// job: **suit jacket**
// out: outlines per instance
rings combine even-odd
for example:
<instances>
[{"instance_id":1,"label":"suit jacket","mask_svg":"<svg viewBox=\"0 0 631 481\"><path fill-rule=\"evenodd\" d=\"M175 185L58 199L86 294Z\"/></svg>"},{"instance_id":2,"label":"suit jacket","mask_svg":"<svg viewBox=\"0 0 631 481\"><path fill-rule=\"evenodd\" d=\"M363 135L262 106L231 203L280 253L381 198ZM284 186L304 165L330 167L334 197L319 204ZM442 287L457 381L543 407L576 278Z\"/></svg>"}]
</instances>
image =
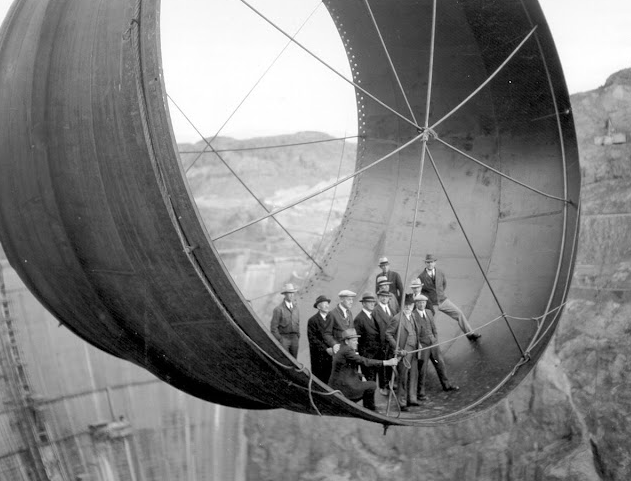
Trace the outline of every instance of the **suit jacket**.
<instances>
[{"instance_id":1,"label":"suit jacket","mask_svg":"<svg viewBox=\"0 0 631 481\"><path fill-rule=\"evenodd\" d=\"M399 274L395 271L389 270L385 275L387 277L388 281L392 283L390 286L390 290L397 300L400 300L403 293L404 289L403 283ZM375 284L375 292L379 291L376 279L384 275L381 271L380 273L376 275Z\"/></svg>"},{"instance_id":2,"label":"suit jacket","mask_svg":"<svg viewBox=\"0 0 631 481\"><path fill-rule=\"evenodd\" d=\"M445 292L447 284L445 274L440 270L436 268L435 271L435 280L428 274L425 268L418 277L423 284L423 287L421 293L429 298L433 305L436 307L447 298Z\"/></svg>"},{"instance_id":3,"label":"suit jacket","mask_svg":"<svg viewBox=\"0 0 631 481\"><path fill-rule=\"evenodd\" d=\"M273 336L280 341L282 335L295 334L299 336L300 332L299 327L299 313L297 305L293 302L292 310L289 310L284 300L279 305L274 308L270 328Z\"/></svg>"},{"instance_id":4,"label":"suit jacket","mask_svg":"<svg viewBox=\"0 0 631 481\"><path fill-rule=\"evenodd\" d=\"M387 344L385 336L387 325L382 319L374 315L374 310L370 318L363 310L355 317L354 324L357 333L361 336L358 340L358 351L360 355L372 359L385 359L384 355Z\"/></svg>"},{"instance_id":5,"label":"suit jacket","mask_svg":"<svg viewBox=\"0 0 631 481\"><path fill-rule=\"evenodd\" d=\"M343 344L333 358L333 365L330 377L328 383L331 388L340 390L346 397L352 400L357 400L361 398L365 390L369 387L374 386L374 382L366 382L362 381L361 376L358 372L358 366L375 367L382 366L384 361L369 359L361 356L347 344Z\"/></svg>"},{"instance_id":6,"label":"suit jacket","mask_svg":"<svg viewBox=\"0 0 631 481\"><path fill-rule=\"evenodd\" d=\"M425 317L421 318L420 312L416 309L414 309L413 314L417 317L419 325L420 325L419 338L422 347L426 347L437 343L437 330L435 325L433 313L432 314L431 310L426 308L424 312L425 312Z\"/></svg>"},{"instance_id":7,"label":"suit jacket","mask_svg":"<svg viewBox=\"0 0 631 481\"><path fill-rule=\"evenodd\" d=\"M320 313L318 312L308 320L307 327L307 332L311 361L311 370L314 375L324 381L328 380L331 373L331 367L332 357L325 351L329 346L324 337L324 330L326 323L326 319L322 317Z\"/></svg>"},{"instance_id":8,"label":"suit jacket","mask_svg":"<svg viewBox=\"0 0 631 481\"><path fill-rule=\"evenodd\" d=\"M345 320L343 312L339 304L328 313L324 333L324 337L329 347L341 343L341 333L345 330L353 327L353 319L350 310L347 313L347 317Z\"/></svg>"},{"instance_id":9,"label":"suit jacket","mask_svg":"<svg viewBox=\"0 0 631 481\"><path fill-rule=\"evenodd\" d=\"M386 331L386 338L389 344L392 349L404 349L407 343L410 333L406 327L406 321L402 325L397 344L397 331L401 322L405 315L403 312L401 312L395 316L393 316ZM420 341L419 336L421 331L421 327L419 321L419 317L412 313L411 318L412 322L415 324L417 337L416 342L412 342L417 345Z\"/></svg>"}]
</instances>

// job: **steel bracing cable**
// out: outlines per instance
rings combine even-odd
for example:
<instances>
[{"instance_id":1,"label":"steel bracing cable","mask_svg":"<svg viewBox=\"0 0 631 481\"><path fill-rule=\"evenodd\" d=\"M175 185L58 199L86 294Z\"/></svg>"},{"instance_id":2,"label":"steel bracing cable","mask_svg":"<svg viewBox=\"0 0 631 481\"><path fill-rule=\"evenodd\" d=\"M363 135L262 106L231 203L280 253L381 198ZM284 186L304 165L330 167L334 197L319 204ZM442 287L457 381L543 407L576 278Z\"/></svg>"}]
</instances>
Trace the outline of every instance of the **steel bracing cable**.
<instances>
[{"instance_id":1,"label":"steel bracing cable","mask_svg":"<svg viewBox=\"0 0 631 481\"><path fill-rule=\"evenodd\" d=\"M525 352L518 340L509 322L506 314L492 286L467 234L448 193L440 174L429 149L430 148L425 147L429 159L439 182L448 202L454 216L467 243L484 279L486 284L490 291L508 327L510 332L522 355L525 356Z\"/></svg>"},{"instance_id":2,"label":"steel bracing cable","mask_svg":"<svg viewBox=\"0 0 631 481\"><path fill-rule=\"evenodd\" d=\"M265 219L276 215L323 193L352 178L375 166L399 152L414 143L425 134L419 134L404 144L382 157L368 165L350 174L318 191L303 197L289 204L274 210L265 215L251 221L239 227L224 233L212 239L214 241L218 240L248 227Z\"/></svg>"},{"instance_id":3,"label":"steel bracing cable","mask_svg":"<svg viewBox=\"0 0 631 481\"><path fill-rule=\"evenodd\" d=\"M433 71L435 48L435 35L437 12L437 0L433 0L432 22L429 61L428 76L428 83L426 97L426 105L424 121L425 129L422 129L421 138L422 143L420 164L415 206L410 236L404 279L407 281L410 264L414 234L419 207L426 151L429 134L427 127L429 123L432 89ZM400 302L401 310L399 314L400 318L397 328L396 341L397 349L399 345L403 320L405 316L403 312L405 304L405 292L402 292ZM389 384L389 393L386 411L387 416L389 413L392 395L394 394L393 389L395 370L393 370ZM400 402L397 395L397 403ZM401 360L405 361L405 357ZM403 381L399 380L400 384Z\"/></svg>"},{"instance_id":4,"label":"steel bracing cable","mask_svg":"<svg viewBox=\"0 0 631 481\"><path fill-rule=\"evenodd\" d=\"M292 40L290 39L267 68L253 85L243 98L224 122L209 142L211 145L228 123L237 112L276 63L287 49L292 43ZM295 32L292 38L298 35L298 34L308 22L322 4L321 0L309 15ZM191 163L186 169L185 172L187 173L202 155L206 150L206 146L204 149Z\"/></svg>"},{"instance_id":5,"label":"steel bracing cable","mask_svg":"<svg viewBox=\"0 0 631 481\"><path fill-rule=\"evenodd\" d=\"M175 106L200 136L211 150L211 153L214 153L238 181L266 212L270 212L266 205L260 200L238 174L234 170L229 164L214 148L201 134L201 133L175 101L167 94L167 96ZM278 225L300 249L322 272L322 268L317 262L284 226L273 215L269 215Z\"/></svg>"},{"instance_id":6,"label":"steel bracing cable","mask_svg":"<svg viewBox=\"0 0 631 481\"><path fill-rule=\"evenodd\" d=\"M239 0L256 14L278 31L283 35L291 39L293 43L294 43L308 54L346 82L350 84L373 100L374 101L401 119L420 130L421 128L417 123L409 119L395 109L386 104L355 82L347 78L341 73L302 44L293 38L281 28L245 0Z\"/></svg>"},{"instance_id":7,"label":"steel bracing cable","mask_svg":"<svg viewBox=\"0 0 631 481\"><path fill-rule=\"evenodd\" d=\"M525 37L510 54L485 81L468 96L464 100L431 126L431 129L435 129L439 125L450 117L463 106L489 83L508 63L517 53L527 41L534 33L537 27L538 26L534 26Z\"/></svg>"},{"instance_id":8,"label":"steel bracing cable","mask_svg":"<svg viewBox=\"0 0 631 481\"><path fill-rule=\"evenodd\" d=\"M436 136L436 140L448 148L470 160L504 178L525 188L545 197L574 205L571 200L548 194L524 183L482 162L447 142Z\"/></svg>"},{"instance_id":9,"label":"steel bracing cable","mask_svg":"<svg viewBox=\"0 0 631 481\"><path fill-rule=\"evenodd\" d=\"M418 123L417 122L415 115L399 77L386 45L375 17L371 8L368 0L364 0L366 8L369 13L374 26L381 43L382 47L390 65L390 67L399 87L414 123ZM432 28L432 32L434 32L436 28ZM430 68L430 74L431 72L431 66ZM427 122L425 125L427 126Z\"/></svg>"},{"instance_id":10,"label":"steel bracing cable","mask_svg":"<svg viewBox=\"0 0 631 481\"><path fill-rule=\"evenodd\" d=\"M346 136L342 137L301 142L282 144L277 144L266 146L260 146L239 148L227 149L215 149L215 151L220 153L229 152L237 152L261 150L282 148L315 144L322 143L326 143L358 138L363 137L358 135ZM177 151L181 154L188 154L211 153L210 151L204 150L193 150L191 151ZM212 143L212 140L208 142Z\"/></svg>"}]
</instances>

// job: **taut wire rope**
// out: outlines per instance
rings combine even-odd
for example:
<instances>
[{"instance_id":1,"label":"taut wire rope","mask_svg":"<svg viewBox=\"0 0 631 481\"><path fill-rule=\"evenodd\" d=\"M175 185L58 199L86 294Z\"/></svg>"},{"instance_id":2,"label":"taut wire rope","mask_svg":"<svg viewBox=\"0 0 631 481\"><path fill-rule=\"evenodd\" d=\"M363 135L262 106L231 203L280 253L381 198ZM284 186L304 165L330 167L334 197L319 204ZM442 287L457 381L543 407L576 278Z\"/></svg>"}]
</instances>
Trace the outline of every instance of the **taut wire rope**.
<instances>
[{"instance_id":1,"label":"taut wire rope","mask_svg":"<svg viewBox=\"0 0 631 481\"><path fill-rule=\"evenodd\" d=\"M215 151L219 153L230 152L237 152L261 150L281 148L308 145L340 141L344 141L349 139L360 138L359 134L353 136L349 136L311 141L299 142L283 144L277 144L266 146L260 146L239 148L227 149L215 149ZM206 150L192 150L190 151L179 151L180 154L210 153Z\"/></svg>"},{"instance_id":2,"label":"taut wire rope","mask_svg":"<svg viewBox=\"0 0 631 481\"><path fill-rule=\"evenodd\" d=\"M545 197L574 205L571 200L548 194L517 180L510 176L482 162L445 141L437 137L436 140L455 152L502 177L523 187Z\"/></svg>"},{"instance_id":3,"label":"taut wire rope","mask_svg":"<svg viewBox=\"0 0 631 481\"><path fill-rule=\"evenodd\" d=\"M430 133L427 129L429 122L432 87L435 46L435 39L437 0L433 0L432 21L428 76L428 84L427 88L424 124L425 128L421 132L421 140L422 142L418 184L416 194L416 199L413 218L410 235L404 279L406 283L407 281L410 265L413 241L420 200L423 174L427 144ZM405 316L403 310L405 306L405 288L401 295L399 318L396 337L396 349L398 349L403 321ZM394 394L393 390L395 369L393 369L389 385L389 391L386 412L386 416L389 414L391 399ZM400 402L397 396L395 396L398 405ZM402 384L404 380L399 379L399 383ZM405 356L401 359L405 363Z\"/></svg>"},{"instance_id":4,"label":"taut wire rope","mask_svg":"<svg viewBox=\"0 0 631 481\"><path fill-rule=\"evenodd\" d=\"M377 33L393 74L397 82L399 88L404 98L404 100L407 106L414 123L418 123L413 110L411 106L399 76L392 60L385 42L382 35L379 27L368 0L364 0L366 8L370 15L372 21ZM427 126L427 122L425 125Z\"/></svg>"},{"instance_id":5,"label":"taut wire rope","mask_svg":"<svg viewBox=\"0 0 631 481\"><path fill-rule=\"evenodd\" d=\"M211 143L203 137L203 136L197 127L192 122L175 101L167 94L171 101L200 136L211 150L211 152L215 154L231 173L264 210L269 213L270 212L266 205L260 200L238 174L234 170L224 158L221 154L217 153ZM321 270L324 270L317 262L284 226L280 222L280 221L273 216L271 216L276 223L315 265Z\"/></svg>"},{"instance_id":6,"label":"taut wire rope","mask_svg":"<svg viewBox=\"0 0 631 481\"><path fill-rule=\"evenodd\" d=\"M211 144L220 134L228 123L249 97L263 79L269 72L286 50L292 43L292 40L289 40L262 74L234 109L208 143ZM311 18L322 4L321 0L296 31L293 37L297 36L298 34ZM199 154L185 170L186 174L203 154L206 150L206 145L203 150Z\"/></svg>"},{"instance_id":7,"label":"taut wire rope","mask_svg":"<svg viewBox=\"0 0 631 481\"><path fill-rule=\"evenodd\" d=\"M468 96L464 100L431 126L431 129L435 129L439 125L446 120L464 105L480 91L502 70L533 34L538 26L534 26L530 31L511 53L485 81Z\"/></svg>"},{"instance_id":8,"label":"taut wire rope","mask_svg":"<svg viewBox=\"0 0 631 481\"><path fill-rule=\"evenodd\" d=\"M425 134L421 133L410 140L384 156L376 160L370 164L313 193L306 195L291 203L272 211L267 214L246 223L239 227L224 233L211 240L215 241L239 231L268 218L276 215L321 194L354 177L386 160L400 151L406 148L421 138Z\"/></svg>"},{"instance_id":9,"label":"taut wire rope","mask_svg":"<svg viewBox=\"0 0 631 481\"><path fill-rule=\"evenodd\" d=\"M498 298L474 249L454 206L449 195L429 149L426 147L428 156L438 180L456 220L474 258L484 279L486 284L490 291L502 315L505 320L510 332L522 355L525 356L524 350L518 340L509 322Z\"/></svg>"},{"instance_id":10,"label":"taut wire rope","mask_svg":"<svg viewBox=\"0 0 631 481\"><path fill-rule=\"evenodd\" d=\"M387 105L372 94L363 88L357 83L348 79L340 72L311 51L301 43L294 39L287 33L262 13L245 0L239 0L265 21L278 31L283 35L291 39L294 43L308 54L346 82L350 84L373 100L374 101L401 119L420 130L422 129L417 123L409 119L395 109Z\"/></svg>"}]
</instances>

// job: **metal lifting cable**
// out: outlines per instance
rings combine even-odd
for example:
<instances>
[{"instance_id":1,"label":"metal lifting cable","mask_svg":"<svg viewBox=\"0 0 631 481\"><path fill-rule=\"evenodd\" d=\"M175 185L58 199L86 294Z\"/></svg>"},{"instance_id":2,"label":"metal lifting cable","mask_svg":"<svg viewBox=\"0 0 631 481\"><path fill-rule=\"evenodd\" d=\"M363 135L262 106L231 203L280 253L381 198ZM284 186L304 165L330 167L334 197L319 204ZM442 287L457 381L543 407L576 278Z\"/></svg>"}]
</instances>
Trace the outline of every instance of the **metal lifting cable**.
<instances>
[{"instance_id":1,"label":"metal lifting cable","mask_svg":"<svg viewBox=\"0 0 631 481\"><path fill-rule=\"evenodd\" d=\"M398 75L395 67L390 55L387 47L383 38L375 17L369 4L369 0L364 0L366 8L369 13L377 33L382 45L384 52L389 62L392 71L395 77L400 90L403 96L409 111L414 123L418 123L405 91ZM432 28L432 32L434 32L436 28ZM431 65L430 67L430 76L431 74ZM427 126L427 122L425 125Z\"/></svg>"},{"instance_id":2,"label":"metal lifting cable","mask_svg":"<svg viewBox=\"0 0 631 481\"><path fill-rule=\"evenodd\" d=\"M524 350L518 340L510 324L498 298L474 249L469 239L448 193L429 149L426 146L427 153L438 180L445 195L456 220L477 264L484 279L502 315L505 320L510 332L522 355L525 356Z\"/></svg>"},{"instance_id":3,"label":"metal lifting cable","mask_svg":"<svg viewBox=\"0 0 631 481\"><path fill-rule=\"evenodd\" d=\"M408 250L404 279L407 281L411 258L413 240L420 200L426 148L429 135L429 130L423 130L421 139L422 141L419 177L416 195L416 200ZM428 73L428 83L426 99L426 106L424 124L427 129L429 121L432 87L435 40L436 16L437 0L433 0L432 23L429 66ZM405 304L405 292L402 292L400 302L401 310L399 314L400 318L397 328L396 342L396 346L399 346L402 324L404 316L403 311ZM390 409L391 398L394 393L392 388L394 381L395 370L393 368L391 379L389 385L390 386L386 411L387 416ZM400 384L403 381L399 380ZM397 396L397 403L399 402Z\"/></svg>"},{"instance_id":4,"label":"metal lifting cable","mask_svg":"<svg viewBox=\"0 0 631 481\"><path fill-rule=\"evenodd\" d=\"M219 153L217 153L213 146L201 135L201 133L181 109L177 103L167 94L169 98L176 107L190 124L203 139L211 150L211 152L215 154L247 191L266 212L270 212L266 205L260 200L241 178ZM314 259L282 224L272 215L273 219L290 238L315 265L323 272L322 268Z\"/></svg>"},{"instance_id":5,"label":"metal lifting cable","mask_svg":"<svg viewBox=\"0 0 631 481\"><path fill-rule=\"evenodd\" d=\"M294 39L282 29L245 0L239 0L265 21L286 37L290 38L295 44L319 62L345 81L350 84L373 100L374 101L401 119L420 130L421 128L417 123L409 119L393 108L389 106L367 91L355 82L346 78L344 75L330 65L312 52L298 41Z\"/></svg>"},{"instance_id":6,"label":"metal lifting cable","mask_svg":"<svg viewBox=\"0 0 631 481\"><path fill-rule=\"evenodd\" d=\"M239 231L270 217L274 216L284 211L304 202L325 192L352 178L377 165L415 142L425 134L421 133L396 149L368 165L352 173L316 192L303 197L283 207L274 210L265 215L251 221L237 228L233 229L214 238L211 240L215 241Z\"/></svg>"},{"instance_id":7,"label":"metal lifting cable","mask_svg":"<svg viewBox=\"0 0 631 481\"><path fill-rule=\"evenodd\" d=\"M227 124L241 107L259 84L280 58L288 47L292 44L292 39L286 43L286 44L259 78L243 98L224 122L209 142L211 144L216 139ZM315 13L322 3L321 0L309 15L295 32L294 37L298 35L298 34ZM204 149L192 162L185 170L186 173L197 161L206 150Z\"/></svg>"},{"instance_id":8,"label":"metal lifting cable","mask_svg":"<svg viewBox=\"0 0 631 481\"><path fill-rule=\"evenodd\" d=\"M517 180L486 164L480 161L475 158L452 145L437 137L436 140L444 145L448 148L483 167L512 182L517 184L542 196L573 205L571 200L548 194Z\"/></svg>"},{"instance_id":9,"label":"metal lifting cable","mask_svg":"<svg viewBox=\"0 0 631 481\"><path fill-rule=\"evenodd\" d=\"M221 153L228 152L236 152L260 150L272 149L290 147L307 145L340 141L344 141L348 139L360 138L362 136L356 135L352 136L347 136L343 137L310 141L282 144L241 148L227 149L215 149L215 152ZM210 151L204 150L201 151L197 150L192 151L177 151L181 154L192 154L207 153ZM212 140L208 142L212 143Z\"/></svg>"},{"instance_id":10,"label":"metal lifting cable","mask_svg":"<svg viewBox=\"0 0 631 481\"><path fill-rule=\"evenodd\" d=\"M513 51L487 79L475 90L459 104L448 113L432 125L431 128L434 129L440 124L447 119L457 111L489 83L504 67L513 57L533 34L538 26L534 26L526 36Z\"/></svg>"}]
</instances>

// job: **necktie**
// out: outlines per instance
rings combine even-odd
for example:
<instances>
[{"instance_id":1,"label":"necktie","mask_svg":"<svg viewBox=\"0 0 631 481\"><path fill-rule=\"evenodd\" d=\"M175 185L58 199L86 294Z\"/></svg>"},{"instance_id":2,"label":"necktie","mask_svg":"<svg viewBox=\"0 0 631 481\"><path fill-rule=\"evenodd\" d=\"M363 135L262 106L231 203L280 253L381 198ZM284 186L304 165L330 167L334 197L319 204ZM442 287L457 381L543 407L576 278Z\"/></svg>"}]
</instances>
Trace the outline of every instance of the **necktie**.
<instances>
[{"instance_id":1,"label":"necktie","mask_svg":"<svg viewBox=\"0 0 631 481\"><path fill-rule=\"evenodd\" d=\"M392 315L391 314L388 306L386 304L385 309L385 310L388 316Z\"/></svg>"}]
</instances>

